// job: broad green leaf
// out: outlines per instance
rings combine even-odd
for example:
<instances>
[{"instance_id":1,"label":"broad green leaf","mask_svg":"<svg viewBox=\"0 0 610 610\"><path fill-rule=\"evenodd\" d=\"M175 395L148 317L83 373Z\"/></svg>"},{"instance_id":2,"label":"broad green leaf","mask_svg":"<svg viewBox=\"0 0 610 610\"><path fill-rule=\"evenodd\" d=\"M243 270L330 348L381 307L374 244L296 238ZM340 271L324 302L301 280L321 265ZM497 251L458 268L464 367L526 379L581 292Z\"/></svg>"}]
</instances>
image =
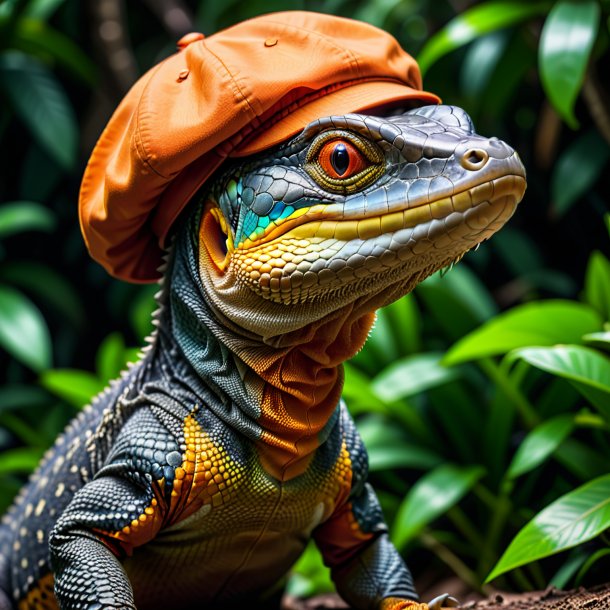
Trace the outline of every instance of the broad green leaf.
<instances>
[{"instance_id":1,"label":"broad green leaf","mask_svg":"<svg viewBox=\"0 0 610 610\"><path fill-rule=\"evenodd\" d=\"M376 321L364 347L372 356L372 361L374 368L370 369L367 365L367 372L374 374L378 372L383 368L400 357L400 350L397 341L398 331L392 327L392 322L384 308L377 312Z\"/></svg>"},{"instance_id":2,"label":"broad green leaf","mask_svg":"<svg viewBox=\"0 0 610 610\"><path fill-rule=\"evenodd\" d=\"M580 135L569 145L563 149L553 168L551 179L551 191L552 211L558 218L562 216L572 207L575 202L589 191L595 184L599 178L610 157L610 146L596 129L592 129ZM588 163L582 162L585 157Z\"/></svg>"},{"instance_id":3,"label":"broad green leaf","mask_svg":"<svg viewBox=\"0 0 610 610\"><path fill-rule=\"evenodd\" d=\"M460 501L484 474L484 469L477 466L463 467L450 464L443 464L424 476L415 484L401 504L394 522L393 540L399 549L416 537L423 527L432 522Z\"/></svg>"},{"instance_id":4,"label":"broad green leaf","mask_svg":"<svg viewBox=\"0 0 610 610\"><path fill-rule=\"evenodd\" d=\"M575 579L575 585L580 586L582 580L595 563L606 556L610 555L610 548L604 548L598 550L587 558L580 569Z\"/></svg>"},{"instance_id":5,"label":"broad green leaf","mask_svg":"<svg viewBox=\"0 0 610 610\"><path fill-rule=\"evenodd\" d=\"M312 541L307 546L304 552L292 569L287 585L287 592L291 595L302 598L307 597L324 592L332 592L334 588L330 575L330 569L324 565L320 552Z\"/></svg>"},{"instance_id":6,"label":"broad green leaf","mask_svg":"<svg viewBox=\"0 0 610 610\"><path fill-rule=\"evenodd\" d=\"M588 262L585 279L584 295L586 302L598 311L605 321L610 320L610 262L600 251L594 251L591 255Z\"/></svg>"},{"instance_id":7,"label":"broad green leaf","mask_svg":"<svg viewBox=\"0 0 610 610\"><path fill-rule=\"evenodd\" d=\"M157 303L154 296L160 288L156 285L151 285L139 288L129 310L130 321L133 329L138 339L142 342L153 331L152 314L158 307Z\"/></svg>"},{"instance_id":8,"label":"broad green leaf","mask_svg":"<svg viewBox=\"0 0 610 610\"><path fill-rule=\"evenodd\" d=\"M543 510L518 533L486 580L488 582L510 570L576 546L594 538L610 526L610 474L606 474L561 497Z\"/></svg>"},{"instance_id":9,"label":"broad green leaf","mask_svg":"<svg viewBox=\"0 0 610 610\"><path fill-rule=\"evenodd\" d=\"M592 47L597 35L600 19L600 8L597 0L561 0L554 5L544 23L539 46L539 68L542 84L547 96L557 111L570 127L576 128L578 123L574 114L574 105L583 82Z\"/></svg>"},{"instance_id":10,"label":"broad green leaf","mask_svg":"<svg viewBox=\"0 0 610 610\"><path fill-rule=\"evenodd\" d=\"M377 0L374 2L368 2L363 4L363 6L357 9L353 17L358 20L367 22L378 27L382 28L392 11L396 9L396 7L402 4L405 0Z\"/></svg>"},{"instance_id":11,"label":"broad green leaf","mask_svg":"<svg viewBox=\"0 0 610 610\"><path fill-rule=\"evenodd\" d=\"M511 354L510 358L520 358L532 365L547 372L569 380L583 396L592 402L610 422L610 359L598 352L590 348L577 345L560 345L555 347L545 348L527 348L521 349Z\"/></svg>"},{"instance_id":12,"label":"broad green leaf","mask_svg":"<svg viewBox=\"0 0 610 610\"><path fill-rule=\"evenodd\" d=\"M37 201L50 201L54 190L56 189L63 177L64 173L58 163L39 145L36 142L32 141L21 165L18 190L22 199Z\"/></svg>"},{"instance_id":13,"label":"broad green leaf","mask_svg":"<svg viewBox=\"0 0 610 610\"><path fill-rule=\"evenodd\" d=\"M36 468L43 454L43 450L38 448L21 448L4 451L0 453L0 475L19 473L30 473Z\"/></svg>"},{"instance_id":14,"label":"broad green leaf","mask_svg":"<svg viewBox=\"0 0 610 610\"><path fill-rule=\"evenodd\" d=\"M35 386L15 384L7 384L0 388L0 413L14 409L25 409L37 406L42 405L48 402L48 395L41 389Z\"/></svg>"},{"instance_id":15,"label":"broad green leaf","mask_svg":"<svg viewBox=\"0 0 610 610\"><path fill-rule=\"evenodd\" d=\"M62 398L74 406L78 408L82 407L90 402L91 398L103 390L105 384L90 372L73 369L53 369L43 372L40 378L41 384L52 393Z\"/></svg>"},{"instance_id":16,"label":"broad green leaf","mask_svg":"<svg viewBox=\"0 0 610 610\"><path fill-rule=\"evenodd\" d=\"M38 203L27 201L12 201L0 205L0 239L25 231L34 230L49 232L53 230L56 224L54 214L47 208Z\"/></svg>"},{"instance_id":17,"label":"broad green leaf","mask_svg":"<svg viewBox=\"0 0 610 610\"><path fill-rule=\"evenodd\" d=\"M610 331L601 331L587 334L583 336L583 340L588 344L607 351L610 351Z\"/></svg>"},{"instance_id":18,"label":"broad green leaf","mask_svg":"<svg viewBox=\"0 0 610 610\"><path fill-rule=\"evenodd\" d=\"M100 345L96 357L96 367L98 378L105 383L117 377L126 366L126 348L123 338L120 333L114 332L107 336Z\"/></svg>"},{"instance_id":19,"label":"broad green leaf","mask_svg":"<svg viewBox=\"0 0 610 610\"><path fill-rule=\"evenodd\" d=\"M62 87L53 74L41 62L18 51L6 51L0 57L0 88L11 101L12 107L37 140L59 163L65 169L70 169L75 165L77 150L78 128L72 107Z\"/></svg>"},{"instance_id":20,"label":"broad green leaf","mask_svg":"<svg viewBox=\"0 0 610 610\"><path fill-rule=\"evenodd\" d=\"M518 276L542 267L543 263L539 250L536 244L527 236L523 232L515 230L510 227L506 227L494 236L493 247L499 255L506 266L510 271L511 275Z\"/></svg>"},{"instance_id":21,"label":"broad green leaf","mask_svg":"<svg viewBox=\"0 0 610 610\"><path fill-rule=\"evenodd\" d=\"M25 11L25 14L32 18L44 21L50 18L60 6L66 2L66 0L30 0L27 4Z\"/></svg>"},{"instance_id":22,"label":"broad green leaf","mask_svg":"<svg viewBox=\"0 0 610 610\"><path fill-rule=\"evenodd\" d=\"M367 447L367 451L369 458L369 470L372 472L400 468L404 468L422 470L428 470L438 465L442 460L439 456L430 451L419 446L409 445L403 446L388 446L384 447L376 446Z\"/></svg>"},{"instance_id":23,"label":"broad green leaf","mask_svg":"<svg viewBox=\"0 0 610 610\"><path fill-rule=\"evenodd\" d=\"M408 294L393 303L385 307L383 310L388 319L390 328L394 329L396 346L399 355L404 356L418 351L421 347L421 317L413 295Z\"/></svg>"},{"instance_id":24,"label":"broad green leaf","mask_svg":"<svg viewBox=\"0 0 610 610\"><path fill-rule=\"evenodd\" d=\"M556 449L555 458L570 472L583 481L588 481L595 477L605 474L608 470L608 463L607 452L603 452L597 451L588 445L573 438L567 438L563 444Z\"/></svg>"},{"instance_id":25,"label":"broad green leaf","mask_svg":"<svg viewBox=\"0 0 610 610\"><path fill-rule=\"evenodd\" d=\"M77 292L65 277L46 265L41 263L26 261L16 261L4 264L0 269L0 280L18 287L35 296L44 303L52 307L71 322L78 327L82 326L85 319L85 314Z\"/></svg>"},{"instance_id":26,"label":"broad green leaf","mask_svg":"<svg viewBox=\"0 0 610 610\"><path fill-rule=\"evenodd\" d=\"M64 66L89 86L94 87L97 81L97 67L82 50L69 38L59 31L51 27L39 19L21 18L18 23L13 33L12 40L13 46L24 52L41 57L51 57Z\"/></svg>"},{"instance_id":27,"label":"broad green leaf","mask_svg":"<svg viewBox=\"0 0 610 610\"><path fill-rule=\"evenodd\" d=\"M407 437L401 428L396 426L388 419L375 416L358 418L357 427L369 455L369 470L376 471L398 468L406 468L428 470L438 465L443 460L438 454L420 445Z\"/></svg>"},{"instance_id":28,"label":"broad green leaf","mask_svg":"<svg viewBox=\"0 0 610 610\"><path fill-rule=\"evenodd\" d=\"M469 98L476 99L481 96L494 72L507 46L509 38L506 31L498 31L475 39L469 48L462 63L460 75L460 87Z\"/></svg>"},{"instance_id":29,"label":"broad green leaf","mask_svg":"<svg viewBox=\"0 0 610 610\"><path fill-rule=\"evenodd\" d=\"M564 561L553 577L552 576L548 584L558 589L565 589L574 576L579 570L583 564L587 561L589 554L582 549L574 549L569 555L568 559Z\"/></svg>"},{"instance_id":30,"label":"broad green leaf","mask_svg":"<svg viewBox=\"0 0 610 610\"><path fill-rule=\"evenodd\" d=\"M469 332L496 313L497 309L488 291L468 268L462 264L453 269L442 278L438 272L427 279L417 287L415 293L424 303L426 307L432 314L438 324L450 339L454 340Z\"/></svg>"},{"instance_id":31,"label":"broad green leaf","mask_svg":"<svg viewBox=\"0 0 610 610\"><path fill-rule=\"evenodd\" d=\"M506 353L514 349L531 345L544 346L560 343L579 343L583 334L600 330L602 322L597 312L587 305L563 300L548 300L518 306L494 318L453 345L444 358L443 365L453 365L468 361Z\"/></svg>"},{"instance_id":32,"label":"broad green leaf","mask_svg":"<svg viewBox=\"0 0 610 610\"><path fill-rule=\"evenodd\" d=\"M345 380L343 390L343 396L351 413L355 415L359 413L374 412L387 413L387 407L383 401L375 394L371 390L371 379L363 372L348 362L344 364L345 376Z\"/></svg>"},{"instance_id":33,"label":"broad green leaf","mask_svg":"<svg viewBox=\"0 0 610 610\"><path fill-rule=\"evenodd\" d=\"M529 42L530 36L523 32L527 28L521 28L517 31L513 32L505 52L501 55L484 91L473 102L479 110L481 118L485 117L491 119L494 127L507 115L509 103L519 94L521 84L526 78L527 74L533 70L536 64L536 55Z\"/></svg>"},{"instance_id":34,"label":"broad green leaf","mask_svg":"<svg viewBox=\"0 0 610 610\"><path fill-rule=\"evenodd\" d=\"M49 332L45 321L40 312L32 302L19 292L5 285L0 285L0 346L21 362L36 371L49 367L51 363L51 342Z\"/></svg>"},{"instance_id":35,"label":"broad green leaf","mask_svg":"<svg viewBox=\"0 0 610 610\"><path fill-rule=\"evenodd\" d=\"M533 429L523 440L515 454L507 472L507 477L515 478L532 470L544 462L572 432L575 426L572 414L563 414L550 419Z\"/></svg>"},{"instance_id":36,"label":"broad green leaf","mask_svg":"<svg viewBox=\"0 0 610 610\"><path fill-rule=\"evenodd\" d=\"M436 386L447 383L457 377L457 371L445 367L440 364L442 353L426 353L406 357L385 368L382 372L373 379L372 388L375 394L385 401L392 401L411 396Z\"/></svg>"},{"instance_id":37,"label":"broad green leaf","mask_svg":"<svg viewBox=\"0 0 610 610\"><path fill-rule=\"evenodd\" d=\"M520 1L499 0L490 1L477 5L465 11L455 18L428 41L417 58L422 72L426 72L430 66L443 56L456 49L484 35L516 24L538 15L544 14L550 6L550 2L541 2L525 3Z\"/></svg>"}]
</instances>

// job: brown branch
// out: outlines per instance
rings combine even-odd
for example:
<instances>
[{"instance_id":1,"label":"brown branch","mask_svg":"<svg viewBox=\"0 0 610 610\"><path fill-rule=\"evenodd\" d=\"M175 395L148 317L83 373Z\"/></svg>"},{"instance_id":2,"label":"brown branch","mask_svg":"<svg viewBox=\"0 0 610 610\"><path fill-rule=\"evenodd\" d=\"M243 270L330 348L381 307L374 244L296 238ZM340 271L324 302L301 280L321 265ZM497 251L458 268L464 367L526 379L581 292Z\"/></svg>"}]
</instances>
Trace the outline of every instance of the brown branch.
<instances>
[{"instance_id":1,"label":"brown branch","mask_svg":"<svg viewBox=\"0 0 610 610\"><path fill-rule=\"evenodd\" d=\"M138 76L139 72L132 49L126 24L124 0L89 0L89 7L93 28L93 40L97 48L106 79L106 86L111 98L117 101L128 91Z\"/></svg>"}]
</instances>

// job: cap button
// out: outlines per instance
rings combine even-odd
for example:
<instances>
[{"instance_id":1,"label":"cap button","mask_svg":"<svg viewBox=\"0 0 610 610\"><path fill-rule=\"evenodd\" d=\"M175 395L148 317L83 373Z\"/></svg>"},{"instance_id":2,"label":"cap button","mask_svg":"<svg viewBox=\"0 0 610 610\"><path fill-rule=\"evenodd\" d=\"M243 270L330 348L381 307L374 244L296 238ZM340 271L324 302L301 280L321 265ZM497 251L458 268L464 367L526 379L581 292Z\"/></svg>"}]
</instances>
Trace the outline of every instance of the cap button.
<instances>
[{"instance_id":1,"label":"cap button","mask_svg":"<svg viewBox=\"0 0 610 610\"><path fill-rule=\"evenodd\" d=\"M266 47L272 47L278 44L278 39L276 38L269 38L265 40L264 45Z\"/></svg>"},{"instance_id":2,"label":"cap button","mask_svg":"<svg viewBox=\"0 0 610 610\"><path fill-rule=\"evenodd\" d=\"M183 50L189 45L194 42L201 40L205 38L204 34L197 32L192 32L185 35L177 42L177 46L178 50Z\"/></svg>"}]
</instances>

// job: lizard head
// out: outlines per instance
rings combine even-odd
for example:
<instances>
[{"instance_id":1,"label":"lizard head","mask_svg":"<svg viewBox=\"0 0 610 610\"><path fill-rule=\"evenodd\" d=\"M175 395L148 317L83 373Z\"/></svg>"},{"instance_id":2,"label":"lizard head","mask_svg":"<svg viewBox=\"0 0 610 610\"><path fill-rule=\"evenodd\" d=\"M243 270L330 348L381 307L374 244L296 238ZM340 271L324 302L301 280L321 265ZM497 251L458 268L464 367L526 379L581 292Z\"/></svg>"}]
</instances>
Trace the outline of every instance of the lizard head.
<instances>
[{"instance_id":1,"label":"lizard head","mask_svg":"<svg viewBox=\"0 0 610 610\"><path fill-rule=\"evenodd\" d=\"M388 292L388 302L406 293L425 277L456 260L500 229L513 213L526 188L524 168L516 152L500 140L475 135L470 117L460 108L440 105L423 107L385 117L354 114L324 118L309 124L301 134L270 152L235 162L220 175L204 198L200 224L200 272L216 290L237 289L242 295L251 293L277 311L297 307L318 314L364 297Z\"/></svg>"}]
</instances>

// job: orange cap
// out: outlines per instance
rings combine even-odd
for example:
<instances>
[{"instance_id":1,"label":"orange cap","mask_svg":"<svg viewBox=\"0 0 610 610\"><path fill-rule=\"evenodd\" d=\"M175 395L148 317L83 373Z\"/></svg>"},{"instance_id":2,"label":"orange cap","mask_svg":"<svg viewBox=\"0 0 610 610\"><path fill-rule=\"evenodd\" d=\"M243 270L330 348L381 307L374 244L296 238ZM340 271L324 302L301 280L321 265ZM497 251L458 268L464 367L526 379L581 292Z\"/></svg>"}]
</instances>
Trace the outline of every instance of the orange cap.
<instances>
[{"instance_id":1,"label":"orange cap","mask_svg":"<svg viewBox=\"0 0 610 610\"><path fill-rule=\"evenodd\" d=\"M354 112L405 100L436 104L438 97L421 90L421 77L416 61L388 34L368 24L328 15L295 11L267 15L244 22L208 37L198 34L188 35L179 42L180 51L151 69L129 90L97 142L84 174L79 202L81 228L91 255L116 277L135 282L156 281L165 239L174 220L196 192L227 157L244 156L267 149L298 133L311 121L324 116Z\"/></svg>"}]
</instances>

